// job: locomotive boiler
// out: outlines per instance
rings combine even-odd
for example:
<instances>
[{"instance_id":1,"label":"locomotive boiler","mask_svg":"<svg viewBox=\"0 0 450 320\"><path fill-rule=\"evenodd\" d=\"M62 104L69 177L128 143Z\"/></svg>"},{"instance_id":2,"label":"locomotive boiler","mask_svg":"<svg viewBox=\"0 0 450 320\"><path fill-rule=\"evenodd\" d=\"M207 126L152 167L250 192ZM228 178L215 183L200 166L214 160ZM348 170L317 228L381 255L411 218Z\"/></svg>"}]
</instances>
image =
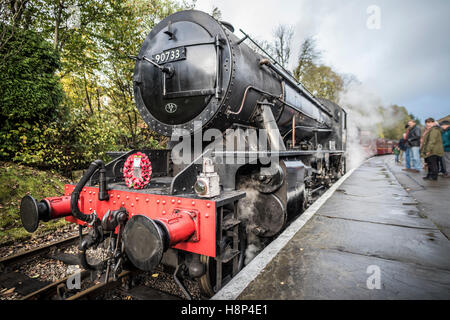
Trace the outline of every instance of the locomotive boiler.
<instances>
[{"instance_id":1,"label":"locomotive boiler","mask_svg":"<svg viewBox=\"0 0 450 320\"><path fill-rule=\"evenodd\" d=\"M116 153L114 160L106 164L99 160L93 162L77 185L66 185L64 196L44 199L40 203L30 196L23 197L20 212L24 227L31 232L35 231L39 222L62 217L90 230L80 243L80 265L87 269L103 270L113 275L124 268L135 268L150 272L160 263L173 267L175 278L188 298L189 294L179 279L186 278L197 279L205 296L211 296L236 274L260 250L273 239L321 193L345 172L346 114L342 108L330 101L314 97L269 55L256 53L247 43L254 42L246 33L238 37L229 23L218 21L206 13L190 10L178 12L162 20L148 35L137 55L133 78L136 106L148 126L158 133L171 138L166 150L134 150ZM86 251L108 238L112 240L111 255L106 262L95 264L88 262Z\"/></svg>"}]
</instances>

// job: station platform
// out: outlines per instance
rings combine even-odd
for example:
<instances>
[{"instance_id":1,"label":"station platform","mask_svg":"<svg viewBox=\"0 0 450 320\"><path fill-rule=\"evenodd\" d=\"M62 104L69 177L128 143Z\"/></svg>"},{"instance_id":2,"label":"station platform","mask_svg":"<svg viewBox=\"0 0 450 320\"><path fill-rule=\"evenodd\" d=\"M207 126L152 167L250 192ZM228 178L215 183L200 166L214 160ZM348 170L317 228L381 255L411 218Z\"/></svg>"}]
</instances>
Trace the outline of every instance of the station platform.
<instances>
[{"instance_id":1,"label":"station platform","mask_svg":"<svg viewBox=\"0 0 450 320\"><path fill-rule=\"evenodd\" d=\"M440 177L438 182L422 180L423 172L419 174L402 171L402 167L394 163L393 155L371 158L341 179L267 247L229 283L211 299L224 300L243 300L358 299L450 299L450 179Z\"/></svg>"}]
</instances>

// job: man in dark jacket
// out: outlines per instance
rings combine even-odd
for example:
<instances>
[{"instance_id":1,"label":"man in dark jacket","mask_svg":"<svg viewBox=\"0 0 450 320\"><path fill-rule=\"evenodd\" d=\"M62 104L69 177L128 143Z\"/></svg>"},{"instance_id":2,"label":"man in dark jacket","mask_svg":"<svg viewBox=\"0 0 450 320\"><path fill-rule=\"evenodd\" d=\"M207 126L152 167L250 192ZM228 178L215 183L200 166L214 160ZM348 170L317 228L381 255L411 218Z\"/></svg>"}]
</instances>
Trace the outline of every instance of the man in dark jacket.
<instances>
[{"instance_id":1,"label":"man in dark jacket","mask_svg":"<svg viewBox=\"0 0 450 320\"><path fill-rule=\"evenodd\" d=\"M440 125L443 131L442 132L442 139L444 150L444 155L442 158L443 163L445 172L444 176L446 177L450 177L450 122L448 121L444 121L440 123Z\"/></svg>"},{"instance_id":2,"label":"man in dark jacket","mask_svg":"<svg viewBox=\"0 0 450 320\"><path fill-rule=\"evenodd\" d=\"M428 173L426 177L423 178L426 180L437 180L438 176L438 158L444 156L444 151L442 139L441 129L437 125L433 118L428 118L425 122L426 126L426 130L423 139L423 143L420 151L425 160L428 165Z\"/></svg>"},{"instance_id":3,"label":"man in dark jacket","mask_svg":"<svg viewBox=\"0 0 450 320\"><path fill-rule=\"evenodd\" d=\"M412 164L412 169L407 161L406 165L406 171L420 172L422 166L420 156L420 141L421 133L420 129L416 124L414 120L410 120L408 123L408 132L405 145L406 147L406 153L409 154Z\"/></svg>"}]
</instances>

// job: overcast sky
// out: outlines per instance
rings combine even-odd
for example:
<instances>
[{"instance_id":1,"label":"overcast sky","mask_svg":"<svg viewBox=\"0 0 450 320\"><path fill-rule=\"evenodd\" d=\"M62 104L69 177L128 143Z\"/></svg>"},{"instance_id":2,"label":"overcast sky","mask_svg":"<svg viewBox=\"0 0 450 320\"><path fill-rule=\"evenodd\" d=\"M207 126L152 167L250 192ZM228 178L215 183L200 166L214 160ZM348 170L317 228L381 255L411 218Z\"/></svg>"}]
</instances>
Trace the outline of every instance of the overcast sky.
<instances>
[{"instance_id":1,"label":"overcast sky","mask_svg":"<svg viewBox=\"0 0 450 320\"><path fill-rule=\"evenodd\" d=\"M222 19L234 25L236 34L240 35L239 28L261 39L270 40L274 28L280 23L294 25L295 31L290 69L294 67L300 44L308 36L315 36L319 49L323 52L323 63L330 65L339 73L353 73L361 82L375 94L379 96L385 105L396 104L405 106L409 111L423 120L430 116L439 119L450 113L450 0L260 0L197 0L196 9L211 13L213 6L217 6L222 12ZM379 8L379 21L377 18L377 8Z\"/></svg>"}]
</instances>

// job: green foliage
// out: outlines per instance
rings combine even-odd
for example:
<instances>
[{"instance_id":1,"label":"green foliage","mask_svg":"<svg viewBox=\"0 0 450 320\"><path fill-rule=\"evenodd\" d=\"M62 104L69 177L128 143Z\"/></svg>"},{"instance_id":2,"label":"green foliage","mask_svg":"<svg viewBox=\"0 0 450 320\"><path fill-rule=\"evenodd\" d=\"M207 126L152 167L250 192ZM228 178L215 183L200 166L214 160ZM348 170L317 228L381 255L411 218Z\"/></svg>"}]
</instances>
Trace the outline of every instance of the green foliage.
<instances>
[{"instance_id":1,"label":"green foliage","mask_svg":"<svg viewBox=\"0 0 450 320\"><path fill-rule=\"evenodd\" d=\"M413 114L408 114L407 110L404 106L392 105L386 108L380 107L378 111L381 115L383 120L381 124L381 136L388 139L398 140L402 138L403 135L406 131L405 126L409 120L415 120L420 127L420 120L416 118Z\"/></svg>"},{"instance_id":2,"label":"green foliage","mask_svg":"<svg viewBox=\"0 0 450 320\"><path fill-rule=\"evenodd\" d=\"M25 151L21 146L32 143L39 143L40 134L43 130L39 124L52 122L63 116L65 110L61 106L64 97L62 87L55 73L59 66L58 54L52 49L51 45L35 32L18 28L14 30L10 27L2 26L9 34L9 41L4 44L0 51L0 58L3 63L0 66L0 158L7 159L18 157L23 158L17 160L27 163L28 157L34 157Z\"/></svg>"},{"instance_id":3,"label":"green foliage","mask_svg":"<svg viewBox=\"0 0 450 320\"><path fill-rule=\"evenodd\" d=\"M106 152L112 150L128 150L134 148L160 148L165 141L148 128L135 107L132 77L135 62L127 56L137 54L148 32L162 19L176 11L194 7L185 1L163 0L154 1L138 0L119 1L115 0L36 0L32 2L14 0L18 5L2 7L2 20L8 21L10 35L0 36L1 59L8 62L0 66L1 113L0 146L0 159L9 160L41 168L54 168L67 175L73 170L85 168L90 162L98 158L107 160ZM20 12L13 11L16 6Z\"/></svg>"},{"instance_id":4,"label":"green foliage","mask_svg":"<svg viewBox=\"0 0 450 320\"><path fill-rule=\"evenodd\" d=\"M319 63L321 53L316 48L315 40L312 38L308 38L302 43L297 66L294 70L294 77L300 82L312 93L318 97L327 99L338 103L339 95L344 88L344 81L343 77L334 71L331 67Z\"/></svg>"},{"instance_id":5,"label":"green foliage","mask_svg":"<svg viewBox=\"0 0 450 320\"><path fill-rule=\"evenodd\" d=\"M63 91L58 79L54 74L59 66L58 56L49 43L36 33L28 30L15 30L14 35L0 51L0 88L0 122L2 129L10 128L18 121L30 120L35 121L50 121L58 117L59 107L63 98Z\"/></svg>"},{"instance_id":6,"label":"green foliage","mask_svg":"<svg viewBox=\"0 0 450 320\"><path fill-rule=\"evenodd\" d=\"M40 199L51 196L63 194L65 183L71 183L71 181L60 176L54 172L44 172L28 167L10 163L0 162L0 244L14 240L30 237L30 234L23 228L18 214L22 197L27 194L31 194L36 198ZM59 220L46 223L41 223L37 233L38 234L51 230L61 225L65 224L65 220Z\"/></svg>"},{"instance_id":7,"label":"green foliage","mask_svg":"<svg viewBox=\"0 0 450 320\"><path fill-rule=\"evenodd\" d=\"M415 114L410 113L409 115L409 119L407 120L413 120L415 121L417 125L422 127L423 126L419 118L414 115Z\"/></svg>"},{"instance_id":8,"label":"green foliage","mask_svg":"<svg viewBox=\"0 0 450 320\"><path fill-rule=\"evenodd\" d=\"M389 106L391 107L381 109L380 112L382 114L384 121L382 124L382 127L384 138L398 140L402 137L403 133L406 131L405 124L411 119L405 107L396 105Z\"/></svg>"},{"instance_id":9,"label":"green foliage","mask_svg":"<svg viewBox=\"0 0 450 320\"><path fill-rule=\"evenodd\" d=\"M138 0L118 1L109 0L99 3L93 0L86 0L90 4L80 9L81 24L79 28L66 32L64 28L60 30L61 39L67 39L60 45L64 67L63 80L65 91L70 101L70 109L81 117L109 119L111 126L110 133L115 142L114 149L151 148L158 147L164 140L148 129L136 108L134 98L132 78L135 62L127 56L137 54L148 33L157 22L176 11L191 7L187 4L169 0L151 1Z\"/></svg>"},{"instance_id":10,"label":"green foliage","mask_svg":"<svg viewBox=\"0 0 450 320\"><path fill-rule=\"evenodd\" d=\"M297 65L294 71L294 77L300 81L303 79L303 75L307 73L307 69L312 65L317 64L322 54L316 49L316 43L314 38L309 37L304 40L301 46Z\"/></svg>"},{"instance_id":11,"label":"green foliage","mask_svg":"<svg viewBox=\"0 0 450 320\"><path fill-rule=\"evenodd\" d=\"M318 97L327 99L336 102L338 102L340 92L344 89L344 83L342 77L331 69L330 67L323 65L318 66L314 64L310 64L305 67L305 71L301 76L300 82L313 94Z\"/></svg>"}]
</instances>

